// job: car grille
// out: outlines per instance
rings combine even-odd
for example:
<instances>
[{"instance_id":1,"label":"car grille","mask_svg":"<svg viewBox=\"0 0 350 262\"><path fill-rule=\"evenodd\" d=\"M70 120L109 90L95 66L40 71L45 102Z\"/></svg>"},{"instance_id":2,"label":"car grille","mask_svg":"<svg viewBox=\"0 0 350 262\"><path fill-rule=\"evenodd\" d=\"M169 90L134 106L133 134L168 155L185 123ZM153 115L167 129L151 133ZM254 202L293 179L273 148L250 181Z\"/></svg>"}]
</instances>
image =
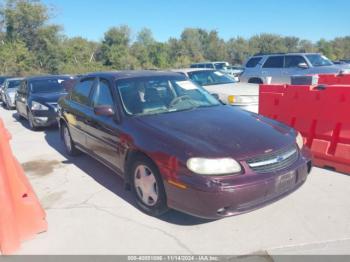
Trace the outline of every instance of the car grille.
<instances>
[{"instance_id":1,"label":"car grille","mask_svg":"<svg viewBox=\"0 0 350 262\"><path fill-rule=\"evenodd\" d=\"M282 150L276 151L270 154L266 154L246 161L251 169L256 172L259 173L265 173L279 171L287 168L295 162L298 158L299 152L297 147L293 146Z\"/></svg>"}]
</instances>

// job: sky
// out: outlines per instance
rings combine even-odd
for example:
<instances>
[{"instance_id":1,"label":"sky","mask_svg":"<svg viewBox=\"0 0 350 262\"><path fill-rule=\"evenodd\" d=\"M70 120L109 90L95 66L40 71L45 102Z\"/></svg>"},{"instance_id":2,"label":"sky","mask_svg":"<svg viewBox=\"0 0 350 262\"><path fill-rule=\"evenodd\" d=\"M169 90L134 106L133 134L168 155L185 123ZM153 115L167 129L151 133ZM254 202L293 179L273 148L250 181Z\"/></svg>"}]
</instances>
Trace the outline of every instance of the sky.
<instances>
[{"instance_id":1,"label":"sky","mask_svg":"<svg viewBox=\"0 0 350 262\"><path fill-rule=\"evenodd\" d=\"M133 35L136 39L137 32L146 27L151 29L156 40L161 41L166 41L171 37L179 37L184 28L192 27L218 31L220 36L226 40L239 36L247 38L265 32L289 36L295 36L315 42L322 38L329 40L337 37L350 35L350 0L345 0L41 0L53 8L54 16L51 21L63 26L65 34L71 37L78 36L97 41L103 39L103 35L110 27L125 24L132 29Z\"/></svg>"}]
</instances>

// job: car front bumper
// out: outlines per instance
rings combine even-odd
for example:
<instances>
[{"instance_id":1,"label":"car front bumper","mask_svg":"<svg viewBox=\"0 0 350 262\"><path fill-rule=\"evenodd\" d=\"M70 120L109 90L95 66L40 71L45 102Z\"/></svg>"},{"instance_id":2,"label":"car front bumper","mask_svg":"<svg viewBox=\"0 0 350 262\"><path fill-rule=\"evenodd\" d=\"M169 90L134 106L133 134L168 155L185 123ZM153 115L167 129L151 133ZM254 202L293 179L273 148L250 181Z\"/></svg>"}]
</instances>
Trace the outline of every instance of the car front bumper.
<instances>
[{"instance_id":1,"label":"car front bumper","mask_svg":"<svg viewBox=\"0 0 350 262\"><path fill-rule=\"evenodd\" d=\"M7 95L5 98L7 105L11 108L15 108L16 104L15 106L15 100L14 96Z\"/></svg>"},{"instance_id":2,"label":"car front bumper","mask_svg":"<svg viewBox=\"0 0 350 262\"><path fill-rule=\"evenodd\" d=\"M50 126L57 125L57 114L55 110L51 108L49 109L51 110L43 111L32 111L34 123L35 126L40 127L46 127Z\"/></svg>"},{"instance_id":3,"label":"car front bumper","mask_svg":"<svg viewBox=\"0 0 350 262\"><path fill-rule=\"evenodd\" d=\"M208 177L206 183L207 187L197 188L189 186L185 189L178 188L165 181L165 186L167 194L169 207L195 216L210 219L218 219L251 211L276 201L294 191L302 185L306 181L307 177L311 170L312 165L311 160L311 156L308 150L304 148L303 153L295 163L287 169L271 174L244 174L239 176L250 176L256 178L248 179L244 182L233 183L229 185L220 185L220 183L212 184Z\"/></svg>"}]
</instances>

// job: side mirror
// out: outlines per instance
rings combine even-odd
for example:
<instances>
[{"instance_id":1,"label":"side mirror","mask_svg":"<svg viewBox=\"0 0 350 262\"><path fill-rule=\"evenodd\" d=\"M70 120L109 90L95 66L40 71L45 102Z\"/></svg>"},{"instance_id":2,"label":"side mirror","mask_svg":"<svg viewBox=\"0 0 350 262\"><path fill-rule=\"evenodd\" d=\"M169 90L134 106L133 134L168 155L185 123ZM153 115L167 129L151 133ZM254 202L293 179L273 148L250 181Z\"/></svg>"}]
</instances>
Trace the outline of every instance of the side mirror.
<instances>
[{"instance_id":1,"label":"side mirror","mask_svg":"<svg viewBox=\"0 0 350 262\"><path fill-rule=\"evenodd\" d=\"M94 107L94 112L96 115L103 116L113 116L115 113L111 106L107 105L102 105Z\"/></svg>"},{"instance_id":2,"label":"side mirror","mask_svg":"<svg viewBox=\"0 0 350 262\"><path fill-rule=\"evenodd\" d=\"M309 68L308 67L308 65L307 64L303 62L304 63L299 63L298 66L298 68L305 69Z\"/></svg>"}]
</instances>

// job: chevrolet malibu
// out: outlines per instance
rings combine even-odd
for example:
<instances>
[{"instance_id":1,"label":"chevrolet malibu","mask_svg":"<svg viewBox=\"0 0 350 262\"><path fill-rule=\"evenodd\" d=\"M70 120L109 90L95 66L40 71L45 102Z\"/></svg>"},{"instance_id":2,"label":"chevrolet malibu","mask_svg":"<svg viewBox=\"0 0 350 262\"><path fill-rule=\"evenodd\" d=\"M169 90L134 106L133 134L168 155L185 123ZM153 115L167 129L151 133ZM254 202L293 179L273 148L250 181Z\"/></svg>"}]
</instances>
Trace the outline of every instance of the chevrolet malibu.
<instances>
[{"instance_id":1,"label":"chevrolet malibu","mask_svg":"<svg viewBox=\"0 0 350 262\"><path fill-rule=\"evenodd\" d=\"M101 162L124 178L126 188L131 189L141 210L151 215L158 216L170 209L175 209L195 216L212 219L217 219L246 212L266 205L292 192L304 183L312 165L309 150L303 146L302 137L295 130L280 123L251 112L240 110L220 103L206 91L182 74L171 72L139 71L121 71L105 73L93 73L82 77L67 96L61 98L58 107L60 131L67 153L73 156L83 151Z\"/></svg>"}]
</instances>

